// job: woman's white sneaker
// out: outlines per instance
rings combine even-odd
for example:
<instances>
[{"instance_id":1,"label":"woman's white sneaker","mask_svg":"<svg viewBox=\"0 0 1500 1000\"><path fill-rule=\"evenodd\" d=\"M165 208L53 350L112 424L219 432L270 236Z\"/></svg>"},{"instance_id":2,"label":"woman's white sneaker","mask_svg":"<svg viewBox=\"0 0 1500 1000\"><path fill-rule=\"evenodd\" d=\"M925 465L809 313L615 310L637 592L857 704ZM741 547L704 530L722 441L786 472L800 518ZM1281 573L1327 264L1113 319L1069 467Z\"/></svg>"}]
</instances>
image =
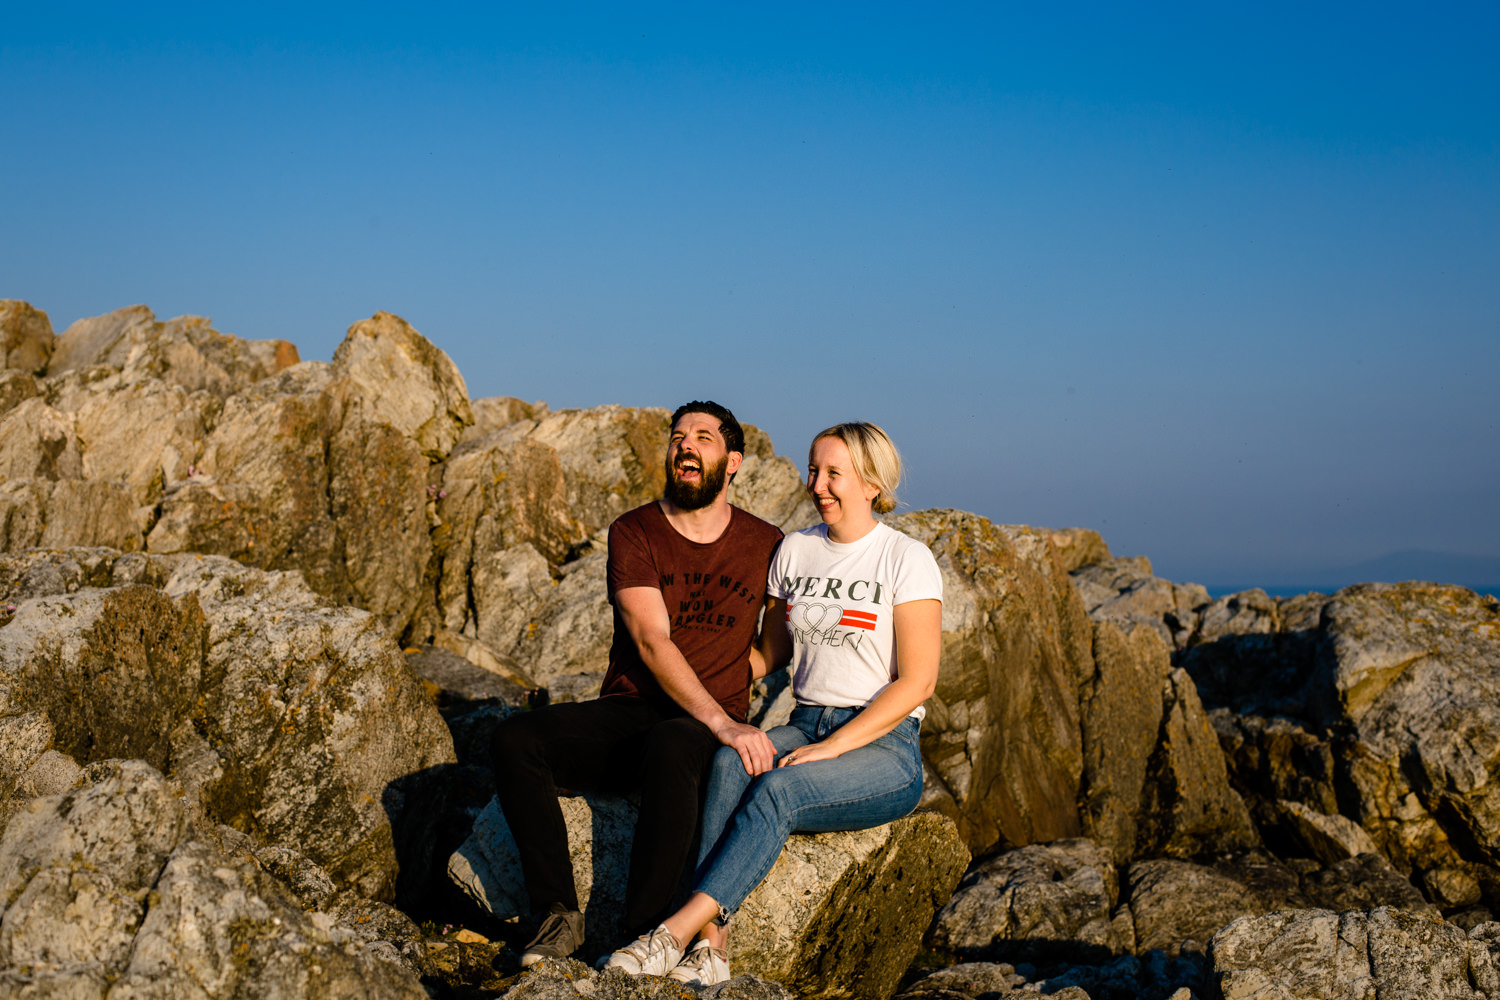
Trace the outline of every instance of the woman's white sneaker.
<instances>
[{"instance_id":1,"label":"woman's white sneaker","mask_svg":"<svg viewBox=\"0 0 1500 1000\"><path fill-rule=\"evenodd\" d=\"M701 939L668 974L668 978L686 985L700 988L728 981L730 976L727 952L711 947L706 939Z\"/></svg>"},{"instance_id":2,"label":"woman's white sneaker","mask_svg":"<svg viewBox=\"0 0 1500 1000\"><path fill-rule=\"evenodd\" d=\"M632 975L648 975L665 976L677 966L682 957L682 948L670 931L662 924L652 931L613 953L604 965L606 969L620 969Z\"/></svg>"}]
</instances>

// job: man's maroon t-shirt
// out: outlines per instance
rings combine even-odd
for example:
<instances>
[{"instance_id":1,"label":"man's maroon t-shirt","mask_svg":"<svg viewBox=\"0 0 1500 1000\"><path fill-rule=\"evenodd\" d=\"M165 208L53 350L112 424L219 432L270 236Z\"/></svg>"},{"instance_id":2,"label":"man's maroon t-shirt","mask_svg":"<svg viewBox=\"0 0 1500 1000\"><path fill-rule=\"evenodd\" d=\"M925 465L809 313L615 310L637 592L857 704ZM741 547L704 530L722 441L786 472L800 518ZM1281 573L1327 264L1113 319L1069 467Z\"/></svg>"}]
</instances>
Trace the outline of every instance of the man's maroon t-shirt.
<instances>
[{"instance_id":1,"label":"man's maroon t-shirt","mask_svg":"<svg viewBox=\"0 0 1500 1000\"><path fill-rule=\"evenodd\" d=\"M671 620L670 637L709 692L732 718L743 722L748 713L749 655L765 593L770 561L782 534L778 528L731 505L731 521L717 541L697 544L675 530L655 501L620 515L610 527L608 545L608 597L614 608L614 635L601 697L626 695L646 698L657 703L664 714L677 715L684 711L663 690L643 660L622 619L615 597L618 590L644 586L660 589Z\"/></svg>"}]
</instances>

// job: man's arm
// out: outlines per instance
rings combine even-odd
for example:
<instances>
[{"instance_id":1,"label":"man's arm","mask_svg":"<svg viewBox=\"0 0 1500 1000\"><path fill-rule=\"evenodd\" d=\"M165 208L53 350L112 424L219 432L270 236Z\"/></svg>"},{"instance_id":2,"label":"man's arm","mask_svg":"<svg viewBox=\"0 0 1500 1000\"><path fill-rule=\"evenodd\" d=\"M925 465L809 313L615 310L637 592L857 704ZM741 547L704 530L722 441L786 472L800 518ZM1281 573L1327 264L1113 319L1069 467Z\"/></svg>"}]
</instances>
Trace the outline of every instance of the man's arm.
<instances>
[{"instance_id":1,"label":"man's arm","mask_svg":"<svg viewBox=\"0 0 1500 1000\"><path fill-rule=\"evenodd\" d=\"M669 614L660 590L652 587L631 587L616 591L615 602L622 619L644 662L665 692L686 711L708 727L721 743L736 750L749 774L758 775L770 769L775 753L768 736L756 727L733 720L709 693L671 638Z\"/></svg>"},{"instance_id":2,"label":"man's arm","mask_svg":"<svg viewBox=\"0 0 1500 1000\"><path fill-rule=\"evenodd\" d=\"M785 621L787 610L786 600L768 595L765 599L759 634L751 650L752 681L785 668L790 662L793 650L791 639Z\"/></svg>"}]
</instances>

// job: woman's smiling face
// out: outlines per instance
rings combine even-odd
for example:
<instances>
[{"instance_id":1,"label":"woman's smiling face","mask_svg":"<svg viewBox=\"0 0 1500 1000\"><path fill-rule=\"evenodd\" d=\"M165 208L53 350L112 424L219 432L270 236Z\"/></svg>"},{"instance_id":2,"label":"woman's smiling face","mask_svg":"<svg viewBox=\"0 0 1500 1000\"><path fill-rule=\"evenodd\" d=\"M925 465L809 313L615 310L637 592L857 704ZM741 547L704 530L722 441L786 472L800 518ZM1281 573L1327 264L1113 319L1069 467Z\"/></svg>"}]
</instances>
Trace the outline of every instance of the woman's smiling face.
<instances>
[{"instance_id":1,"label":"woman's smiling face","mask_svg":"<svg viewBox=\"0 0 1500 1000\"><path fill-rule=\"evenodd\" d=\"M831 527L841 524L846 527L863 526L874 521L870 503L880 490L865 483L854 468L847 445L838 437L822 437L815 441L810 451L807 487L823 522Z\"/></svg>"}]
</instances>

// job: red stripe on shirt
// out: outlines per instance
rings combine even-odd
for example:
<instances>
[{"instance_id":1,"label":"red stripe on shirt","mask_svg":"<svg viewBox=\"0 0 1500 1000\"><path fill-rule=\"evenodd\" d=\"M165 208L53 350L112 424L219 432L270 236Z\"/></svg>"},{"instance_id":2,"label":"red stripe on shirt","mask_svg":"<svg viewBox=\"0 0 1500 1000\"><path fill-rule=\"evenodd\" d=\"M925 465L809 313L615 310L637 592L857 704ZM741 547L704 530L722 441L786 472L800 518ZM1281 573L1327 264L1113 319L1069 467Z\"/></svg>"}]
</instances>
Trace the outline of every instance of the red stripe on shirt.
<instances>
[{"instance_id":1,"label":"red stripe on shirt","mask_svg":"<svg viewBox=\"0 0 1500 1000\"><path fill-rule=\"evenodd\" d=\"M877 620L877 614L855 610L844 611L844 616L861 619L873 622Z\"/></svg>"},{"instance_id":2,"label":"red stripe on shirt","mask_svg":"<svg viewBox=\"0 0 1500 1000\"><path fill-rule=\"evenodd\" d=\"M842 626L858 628L868 630L873 630L877 627L875 622L851 618L847 613L838 624Z\"/></svg>"}]
</instances>

